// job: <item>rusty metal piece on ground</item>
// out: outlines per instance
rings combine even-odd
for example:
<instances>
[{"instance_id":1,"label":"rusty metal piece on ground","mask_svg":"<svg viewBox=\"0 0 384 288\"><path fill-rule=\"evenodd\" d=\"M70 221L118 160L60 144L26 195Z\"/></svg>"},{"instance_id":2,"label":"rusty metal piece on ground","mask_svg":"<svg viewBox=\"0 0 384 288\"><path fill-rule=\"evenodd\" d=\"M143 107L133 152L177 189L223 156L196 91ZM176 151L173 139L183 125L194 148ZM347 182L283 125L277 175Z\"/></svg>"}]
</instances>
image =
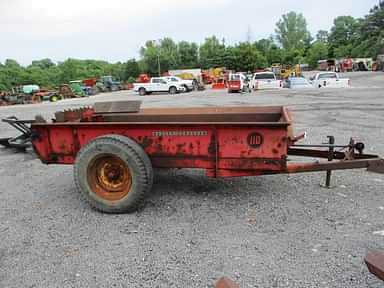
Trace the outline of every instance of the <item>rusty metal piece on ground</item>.
<instances>
[{"instance_id":1,"label":"rusty metal piece on ground","mask_svg":"<svg viewBox=\"0 0 384 288\"><path fill-rule=\"evenodd\" d=\"M116 102L99 102L95 103L94 108L96 114L111 113L130 113L139 112L141 107L142 101L117 101L119 102L114 101Z\"/></svg>"},{"instance_id":2,"label":"rusty metal piece on ground","mask_svg":"<svg viewBox=\"0 0 384 288\"><path fill-rule=\"evenodd\" d=\"M241 287L229 278L225 277L220 277L215 284L215 288L238 288Z\"/></svg>"},{"instance_id":3,"label":"rusty metal piece on ground","mask_svg":"<svg viewBox=\"0 0 384 288\"><path fill-rule=\"evenodd\" d=\"M384 281L384 252L380 251L370 251L366 256L364 260L370 272L371 273L380 279Z\"/></svg>"},{"instance_id":4,"label":"rusty metal piece on ground","mask_svg":"<svg viewBox=\"0 0 384 288\"><path fill-rule=\"evenodd\" d=\"M116 156L105 154L93 160L88 167L88 183L92 189L97 195L106 200L112 201L116 201L121 199L129 193L132 183L132 176L129 168L123 160Z\"/></svg>"}]
</instances>

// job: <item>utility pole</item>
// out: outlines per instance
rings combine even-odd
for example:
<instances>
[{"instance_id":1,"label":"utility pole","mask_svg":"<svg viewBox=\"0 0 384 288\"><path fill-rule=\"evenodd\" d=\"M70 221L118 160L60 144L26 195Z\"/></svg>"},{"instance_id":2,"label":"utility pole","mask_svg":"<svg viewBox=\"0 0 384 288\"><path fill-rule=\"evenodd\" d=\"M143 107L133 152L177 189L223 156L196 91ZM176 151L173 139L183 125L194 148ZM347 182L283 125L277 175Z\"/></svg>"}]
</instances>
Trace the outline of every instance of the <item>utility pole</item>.
<instances>
[{"instance_id":1,"label":"utility pole","mask_svg":"<svg viewBox=\"0 0 384 288\"><path fill-rule=\"evenodd\" d=\"M157 62L158 66L158 77L161 77L161 73L160 58L160 53L161 41L159 38L156 42L157 46L157 60L158 64Z\"/></svg>"},{"instance_id":2,"label":"utility pole","mask_svg":"<svg viewBox=\"0 0 384 288\"><path fill-rule=\"evenodd\" d=\"M252 32L251 27L252 26L248 25L246 35L246 41L247 43L251 43L252 39Z\"/></svg>"}]
</instances>

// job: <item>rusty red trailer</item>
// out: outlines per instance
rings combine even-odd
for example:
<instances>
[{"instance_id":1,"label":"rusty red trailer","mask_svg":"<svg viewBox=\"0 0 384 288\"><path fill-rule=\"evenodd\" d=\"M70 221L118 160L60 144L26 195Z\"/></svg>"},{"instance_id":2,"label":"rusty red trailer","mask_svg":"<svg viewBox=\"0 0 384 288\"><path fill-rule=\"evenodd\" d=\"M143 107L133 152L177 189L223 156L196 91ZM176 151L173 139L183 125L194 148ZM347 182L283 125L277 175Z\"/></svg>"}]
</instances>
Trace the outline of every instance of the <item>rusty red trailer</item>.
<instances>
[{"instance_id":1,"label":"rusty red trailer","mask_svg":"<svg viewBox=\"0 0 384 288\"><path fill-rule=\"evenodd\" d=\"M145 194L151 189L153 168L204 168L208 177L220 177L253 176L267 174L290 173L317 171L328 171L328 186L331 170L361 168L367 168L372 171L383 172L384 162L379 156L363 154L364 144L352 141L346 145L335 145L332 137L329 145L320 145L327 149L323 150L308 149L295 143L304 136L294 137L292 133L292 120L290 112L284 107L250 107L166 108L140 109L138 103L97 103L95 107L56 113L56 117L53 122L35 121L31 124L31 137L33 146L41 161L47 164L74 164L75 183L81 193L93 207L106 212L127 212L135 210L143 200ZM288 162L289 155L325 158L324 162ZM344 148L342 153L335 148Z\"/></svg>"}]
</instances>

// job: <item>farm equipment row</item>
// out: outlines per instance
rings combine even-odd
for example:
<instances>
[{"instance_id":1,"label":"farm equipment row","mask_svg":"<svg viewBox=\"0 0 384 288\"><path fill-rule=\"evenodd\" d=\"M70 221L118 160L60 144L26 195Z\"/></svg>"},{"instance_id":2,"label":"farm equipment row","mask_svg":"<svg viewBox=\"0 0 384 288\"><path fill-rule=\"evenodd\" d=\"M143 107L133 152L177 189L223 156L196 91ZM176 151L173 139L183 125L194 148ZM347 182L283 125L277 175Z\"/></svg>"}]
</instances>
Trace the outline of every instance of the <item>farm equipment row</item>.
<instances>
[{"instance_id":1,"label":"farm equipment row","mask_svg":"<svg viewBox=\"0 0 384 288\"><path fill-rule=\"evenodd\" d=\"M69 84L62 84L54 90L41 89L38 85L23 85L12 88L11 91L5 92L0 92L0 106L3 105L30 104L39 103L45 101L55 102L63 99L83 97L94 95L100 92L107 92L120 90L124 88L120 82L113 79L112 76L104 76L98 79L93 78L82 80L70 81Z\"/></svg>"}]
</instances>

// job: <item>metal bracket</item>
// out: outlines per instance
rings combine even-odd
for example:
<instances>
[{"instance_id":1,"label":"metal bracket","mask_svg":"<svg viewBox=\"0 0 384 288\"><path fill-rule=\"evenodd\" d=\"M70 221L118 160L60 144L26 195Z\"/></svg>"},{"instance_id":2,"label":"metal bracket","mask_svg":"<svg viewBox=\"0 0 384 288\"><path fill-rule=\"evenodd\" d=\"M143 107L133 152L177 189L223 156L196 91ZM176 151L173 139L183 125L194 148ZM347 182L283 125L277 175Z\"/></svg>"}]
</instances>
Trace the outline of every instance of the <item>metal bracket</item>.
<instances>
[{"instance_id":1,"label":"metal bracket","mask_svg":"<svg viewBox=\"0 0 384 288\"><path fill-rule=\"evenodd\" d=\"M329 145L328 156L328 161L332 161L334 158L334 148L333 146L335 142L335 137L333 136L327 136ZM326 173L326 182L325 186L326 188L330 188L331 176L332 170L327 170Z\"/></svg>"}]
</instances>

